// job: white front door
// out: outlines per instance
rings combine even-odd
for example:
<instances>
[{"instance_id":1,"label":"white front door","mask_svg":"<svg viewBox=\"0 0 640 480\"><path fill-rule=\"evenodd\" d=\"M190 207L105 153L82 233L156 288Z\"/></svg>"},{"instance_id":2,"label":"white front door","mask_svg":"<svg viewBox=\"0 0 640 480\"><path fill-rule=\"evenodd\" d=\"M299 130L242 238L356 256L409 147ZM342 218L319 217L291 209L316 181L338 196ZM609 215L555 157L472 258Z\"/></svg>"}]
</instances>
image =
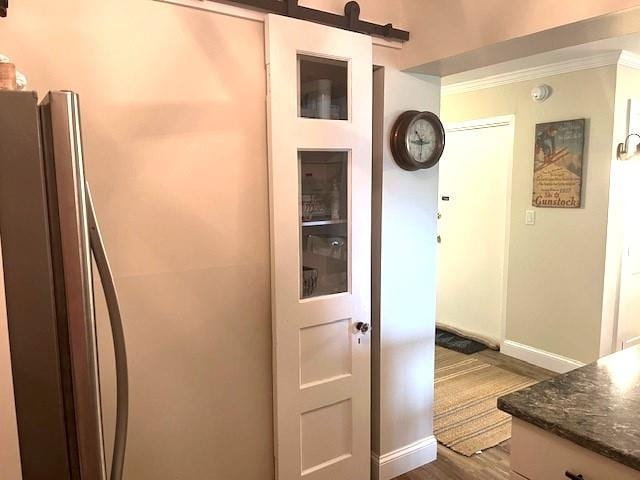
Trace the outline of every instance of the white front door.
<instances>
[{"instance_id":1,"label":"white front door","mask_svg":"<svg viewBox=\"0 0 640 480\"><path fill-rule=\"evenodd\" d=\"M271 14L266 21L272 269L272 305L273 311L276 466L278 480L368 480L370 473L370 332L367 325L370 321L372 73L372 44L371 37Z\"/></svg>"},{"instance_id":2,"label":"white front door","mask_svg":"<svg viewBox=\"0 0 640 480\"><path fill-rule=\"evenodd\" d=\"M482 337L496 343L502 341L505 295L508 200L513 150L513 117L500 117L447 125L446 149L439 170L439 213L441 217L438 223L439 238L437 288L437 323Z\"/></svg>"}]
</instances>

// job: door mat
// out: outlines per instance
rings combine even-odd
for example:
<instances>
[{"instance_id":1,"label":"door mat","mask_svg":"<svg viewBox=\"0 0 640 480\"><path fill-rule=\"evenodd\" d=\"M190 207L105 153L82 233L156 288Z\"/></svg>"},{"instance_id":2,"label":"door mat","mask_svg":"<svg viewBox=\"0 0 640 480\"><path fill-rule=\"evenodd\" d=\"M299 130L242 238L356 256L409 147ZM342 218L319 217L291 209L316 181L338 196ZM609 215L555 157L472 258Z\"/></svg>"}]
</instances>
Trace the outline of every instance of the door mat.
<instances>
[{"instance_id":1,"label":"door mat","mask_svg":"<svg viewBox=\"0 0 640 480\"><path fill-rule=\"evenodd\" d=\"M511 438L511 416L497 409L497 398L537 383L537 381L480 361L476 358L465 356L457 352L436 347L434 434L438 441L454 451L466 456L471 456L481 451L499 444Z\"/></svg>"},{"instance_id":2,"label":"door mat","mask_svg":"<svg viewBox=\"0 0 640 480\"><path fill-rule=\"evenodd\" d=\"M479 352L488 348L486 345L440 329L436 329L435 343L439 346L465 354L471 354Z\"/></svg>"}]
</instances>

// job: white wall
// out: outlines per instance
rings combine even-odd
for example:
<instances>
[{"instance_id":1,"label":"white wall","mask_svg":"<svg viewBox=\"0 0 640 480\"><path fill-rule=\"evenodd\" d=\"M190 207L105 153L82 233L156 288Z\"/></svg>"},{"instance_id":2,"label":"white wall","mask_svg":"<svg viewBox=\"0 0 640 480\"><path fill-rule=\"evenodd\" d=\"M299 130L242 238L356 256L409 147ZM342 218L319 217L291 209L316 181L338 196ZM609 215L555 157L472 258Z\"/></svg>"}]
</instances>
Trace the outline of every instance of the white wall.
<instances>
[{"instance_id":1,"label":"white wall","mask_svg":"<svg viewBox=\"0 0 640 480\"><path fill-rule=\"evenodd\" d=\"M388 140L392 126L399 114L408 109L439 111L439 78L411 75L399 71L390 57L380 51L373 62L384 67L384 106L383 145L377 145L378 158L374 158L374 167L379 183L374 190L374 217L380 216L378 246L380 251L379 277L374 279L374 293L379 280L379 317L374 316L374 329L378 330L374 343L374 377L379 376L374 395L374 432L373 449L379 458L374 463L374 469L381 479L389 479L434 459L436 451L432 420L433 412L433 367L434 363L436 224L438 167L410 173L398 167L391 154ZM397 458L393 453L403 453Z\"/></svg>"},{"instance_id":2,"label":"white wall","mask_svg":"<svg viewBox=\"0 0 640 480\"><path fill-rule=\"evenodd\" d=\"M634 112L634 118L629 117L629 99L640 102L640 71L626 66L618 66L616 74L615 107L610 192L609 219L607 238L605 280L605 288L603 299L602 330L600 352L603 355L619 350L628 341L640 336L640 301L639 276L630 274L638 270L636 249L638 240L637 225L638 197L637 193L640 180L640 163L637 159L629 161L616 161L615 151L617 144L624 141L628 133L638 133L640 125L639 111ZM638 139L634 136L630 141L630 150L633 151Z\"/></svg>"},{"instance_id":3,"label":"white wall","mask_svg":"<svg viewBox=\"0 0 640 480\"><path fill-rule=\"evenodd\" d=\"M623 223L624 227L623 244L623 253L621 261L620 290L616 344L616 348L626 348L640 344L640 223L637 218L640 207L640 161L636 160L625 162L624 169L625 173Z\"/></svg>"}]
</instances>

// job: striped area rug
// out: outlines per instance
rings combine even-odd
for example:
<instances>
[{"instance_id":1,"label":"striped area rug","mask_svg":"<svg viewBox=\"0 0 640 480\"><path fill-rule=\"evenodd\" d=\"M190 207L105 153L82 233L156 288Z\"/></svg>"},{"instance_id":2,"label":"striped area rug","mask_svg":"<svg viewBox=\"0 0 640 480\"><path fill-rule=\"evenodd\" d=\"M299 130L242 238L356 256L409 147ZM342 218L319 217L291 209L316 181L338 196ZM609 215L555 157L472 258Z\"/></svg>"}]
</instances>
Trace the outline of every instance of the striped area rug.
<instances>
[{"instance_id":1,"label":"striped area rug","mask_svg":"<svg viewBox=\"0 0 640 480\"><path fill-rule=\"evenodd\" d=\"M470 456L482 450L495 446L511 437L511 416L497 409L497 398L537 383L535 380L505 370L483 362L473 357L436 346L435 394L435 409L434 430L438 441L453 450L466 456Z\"/></svg>"}]
</instances>

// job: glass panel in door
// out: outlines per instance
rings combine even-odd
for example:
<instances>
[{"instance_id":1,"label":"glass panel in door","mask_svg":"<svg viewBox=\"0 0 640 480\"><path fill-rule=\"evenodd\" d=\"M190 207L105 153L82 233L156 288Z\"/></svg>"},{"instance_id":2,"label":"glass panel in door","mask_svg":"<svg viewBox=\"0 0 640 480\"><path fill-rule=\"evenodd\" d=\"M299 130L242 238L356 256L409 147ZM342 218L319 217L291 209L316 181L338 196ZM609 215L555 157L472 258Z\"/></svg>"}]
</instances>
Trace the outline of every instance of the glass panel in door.
<instances>
[{"instance_id":1,"label":"glass panel in door","mask_svg":"<svg viewBox=\"0 0 640 480\"><path fill-rule=\"evenodd\" d=\"M300 261L301 269L301 299L346 292L348 288L348 164L349 153L345 151L299 151L300 169L300 223L301 241L300 245L301 255Z\"/></svg>"},{"instance_id":2,"label":"glass panel in door","mask_svg":"<svg viewBox=\"0 0 640 480\"><path fill-rule=\"evenodd\" d=\"M348 62L344 61L298 54L299 106L299 117L338 120L348 120Z\"/></svg>"}]
</instances>

